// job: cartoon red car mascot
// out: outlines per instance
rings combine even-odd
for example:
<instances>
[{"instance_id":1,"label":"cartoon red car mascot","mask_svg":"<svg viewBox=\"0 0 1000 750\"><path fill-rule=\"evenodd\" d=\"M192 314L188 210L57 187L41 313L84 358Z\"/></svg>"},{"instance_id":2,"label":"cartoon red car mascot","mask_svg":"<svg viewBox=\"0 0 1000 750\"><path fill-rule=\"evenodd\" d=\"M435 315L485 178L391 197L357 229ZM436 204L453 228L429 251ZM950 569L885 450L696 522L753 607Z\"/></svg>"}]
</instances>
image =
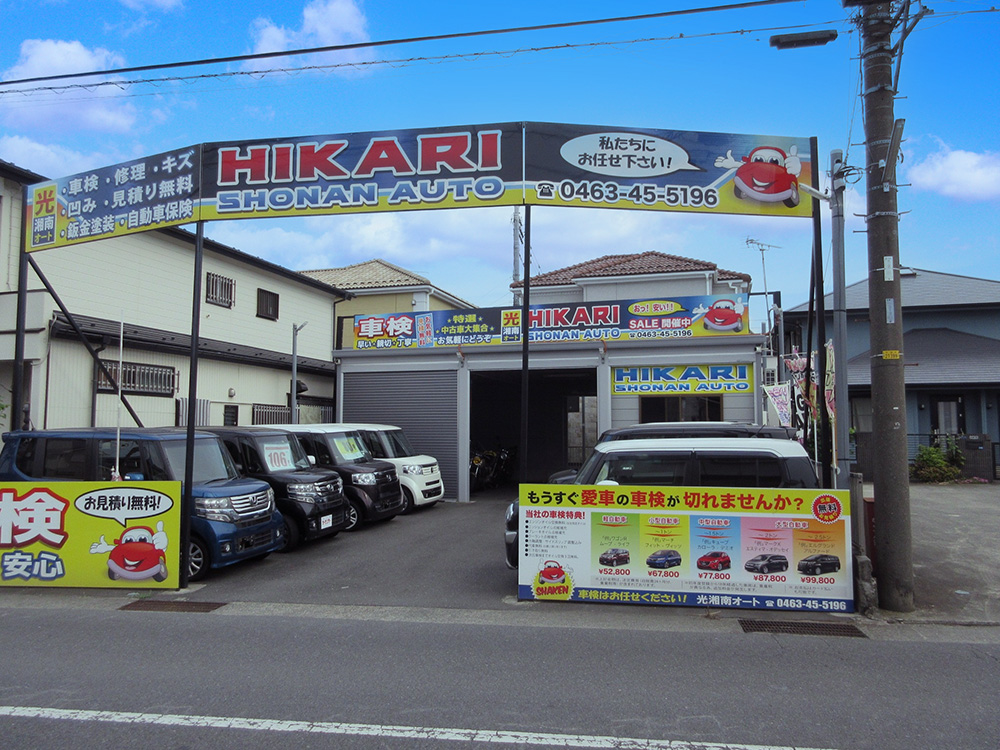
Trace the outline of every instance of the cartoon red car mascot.
<instances>
[{"instance_id":1,"label":"cartoon red car mascot","mask_svg":"<svg viewBox=\"0 0 1000 750\"><path fill-rule=\"evenodd\" d=\"M130 580L141 580L152 578L159 583L167 579L167 571L165 551L167 547L167 536L163 529L163 523L158 521L156 534L149 527L141 526L131 527L110 545L106 542L103 534L99 541L92 544L90 550L92 554L110 552L108 563L108 575L111 580L125 579Z\"/></svg>"},{"instance_id":2,"label":"cartoon red car mascot","mask_svg":"<svg viewBox=\"0 0 1000 750\"><path fill-rule=\"evenodd\" d=\"M769 146L763 146L754 149L740 161L733 158L732 150L727 151L726 157L717 157L715 163L716 168L735 169L734 184L734 194L738 199L753 200L765 203L783 202L786 207L793 208L799 205L800 199L798 178L801 172L801 161L797 154L797 146L792 146L787 154L780 148Z\"/></svg>"}]
</instances>

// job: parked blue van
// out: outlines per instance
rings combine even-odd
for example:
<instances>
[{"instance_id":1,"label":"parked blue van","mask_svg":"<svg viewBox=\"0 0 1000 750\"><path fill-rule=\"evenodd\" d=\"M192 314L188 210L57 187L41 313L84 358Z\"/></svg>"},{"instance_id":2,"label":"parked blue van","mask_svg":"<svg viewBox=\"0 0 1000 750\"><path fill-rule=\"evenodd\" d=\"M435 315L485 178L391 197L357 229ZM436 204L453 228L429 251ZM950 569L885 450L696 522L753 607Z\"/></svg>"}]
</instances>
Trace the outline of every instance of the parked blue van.
<instances>
[{"instance_id":1,"label":"parked blue van","mask_svg":"<svg viewBox=\"0 0 1000 750\"><path fill-rule=\"evenodd\" d=\"M134 481L184 481L186 461L186 428L158 428L92 428L13 431L3 434L3 448L0 452L0 481L35 482L51 480L74 481L112 481L115 469L121 478ZM261 480L240 477L230 456L217 436L206 432L195 432L192 497L195 507L191 518L188 575L189 582L200 580L211 570L278 550L284 545L283 518L275 506L273 490Z\"/></svg>"}]
</instances>

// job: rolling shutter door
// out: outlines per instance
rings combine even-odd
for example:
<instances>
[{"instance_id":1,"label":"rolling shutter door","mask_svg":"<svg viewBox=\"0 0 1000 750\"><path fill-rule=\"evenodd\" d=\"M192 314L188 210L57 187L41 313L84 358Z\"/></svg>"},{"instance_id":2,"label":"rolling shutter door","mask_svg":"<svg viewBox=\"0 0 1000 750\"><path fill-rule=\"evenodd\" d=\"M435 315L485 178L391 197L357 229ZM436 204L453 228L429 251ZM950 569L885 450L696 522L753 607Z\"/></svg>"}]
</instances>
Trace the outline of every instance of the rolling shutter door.
<instances>
[{"instance_id":1,"label":"rolling shutter door","mask_svg":"<svg viewBox=\"0 0 1000 750\"><path fill-rule=\"evenodd\" d=\"M458 435L457 372L452 370L370 373L345 373L343 393L343 421L388 424L398 426L404 430L415 450L421 453L433 456L438 460L445 486L445 498L456 498L458 486Z\"/></svg>"}]
</instances>

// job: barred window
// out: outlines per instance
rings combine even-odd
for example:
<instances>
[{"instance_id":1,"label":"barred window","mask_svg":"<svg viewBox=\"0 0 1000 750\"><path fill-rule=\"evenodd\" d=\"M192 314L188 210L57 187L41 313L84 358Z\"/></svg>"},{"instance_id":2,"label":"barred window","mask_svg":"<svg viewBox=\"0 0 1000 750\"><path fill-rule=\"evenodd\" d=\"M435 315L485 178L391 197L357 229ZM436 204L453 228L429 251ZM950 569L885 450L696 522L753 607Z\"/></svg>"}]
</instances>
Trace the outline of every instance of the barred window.
<instances>
[{"instance_id":1,"label":"barred window","mask_svg":"<svg viewBox=\"0 0 1000 750\"><path fill-rule=\"evenodd\" d=\"M117 383L121 384L122 393L142 395L173 397L177 389L178 373L175 368L130 362L123 362L120 375L118 361L101 360ZM113 393L117 392L102 370L98 369L98 393Z\"/></svg>"},{"instance_id":2,"label":"barred window","mask_svg":"<svg viewBox=\"0 0 1000 750\"><path fill-rule=\"evenodd\" d=\"M205 299L207 303L229 308L233 307L235 303L235 280L209 271L206 275L206 282Z\"/></svg>"},{"instance_id":3,"label":"barred window","mask_svg":"<svg viewBox=\"0 0 1000 750\"><path fill-rule=\"evenodd\" d=\"M279 294L263 289L258 289L257 310L257 317L273 320L278 320L279 302Z\"/></svg>"}]
</instances>

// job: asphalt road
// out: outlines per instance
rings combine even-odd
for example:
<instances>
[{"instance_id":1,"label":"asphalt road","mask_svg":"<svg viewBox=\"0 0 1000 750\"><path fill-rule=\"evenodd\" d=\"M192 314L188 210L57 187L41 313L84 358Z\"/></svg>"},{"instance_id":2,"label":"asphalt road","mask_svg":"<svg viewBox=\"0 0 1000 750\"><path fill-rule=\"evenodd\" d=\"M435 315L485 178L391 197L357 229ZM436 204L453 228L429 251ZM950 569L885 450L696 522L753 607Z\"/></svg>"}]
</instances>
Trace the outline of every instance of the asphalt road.
<instances>
[{"instance_id":1,"label":"asphalt road","mask_svg":"<svg viewBox=\"0 0 1000 750\"><path fill-rule=\"evenodd\" d=\"M760 613L778 619L855 625L865 637L742 632L740 621L755 613L515 601L516 575L502 563L502 518L506 498L499 496L464 504L446 504L223 571L181 592L0 590L0 734L4 747L286 748L290 747L380 748L522 747L741 748L1000 748L1000 627L982 622L978 596L989 584L971 578L967 595L949 593L954 580L938 581L920 597L957 596L964 609L922 608L908 617L884 612L873 618L781 612ZM914 530L938 524L964 504L932 498L930 510L914 513ZM974 509L994 497L985 492L968 501ZM918 569L918 586L935 579Z\"/></svg>"}]
</instances>

